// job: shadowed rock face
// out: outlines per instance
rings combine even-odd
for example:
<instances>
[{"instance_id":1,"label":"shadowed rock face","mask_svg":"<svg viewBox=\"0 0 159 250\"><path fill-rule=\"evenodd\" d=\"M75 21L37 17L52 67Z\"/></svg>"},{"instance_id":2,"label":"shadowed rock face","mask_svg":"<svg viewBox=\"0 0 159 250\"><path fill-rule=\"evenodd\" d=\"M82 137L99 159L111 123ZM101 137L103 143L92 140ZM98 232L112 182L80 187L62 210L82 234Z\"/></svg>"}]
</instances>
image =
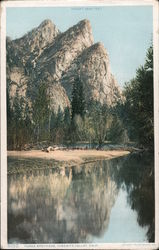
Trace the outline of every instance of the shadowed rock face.
<instances>
[{"instance_id":1,"label":"shadowed rock face","mask_svg":"<svg viewBox=\"0 0 159 250\"><path fill-rule=\"evenodd\" d=\"M62 79L62 84L65 88L68 94L69 98L71 98L72 87L73 83L75 77L80 76L81 82L82 80L85 96L86 102L89 102L90 98L94 100L98 101L102 104L112 105L116 103L120 99L122 98L122 94L120 89L114 77L111 73L110 68L109 58L106 50L101 42L94 44L83 51L71 66Z\"/></svg>"},{"instance_id":2,"label":"shadowed rock face","mask_svg":"<svg viewBox=\"0 0 159 250\"><path fill-rule=\"evenodd\" d=\"M52 105L50 106L57 112L59 106L63 111L65 107L70 106L70 102L71 98L74 79L79 76L82 82L87 102L91 99L97 100L103 104L114 105L115 102L121 98L121 92L115 79L111 73L108 55L106 50L101 43L93 44L93 38L91 26L89 20L83 20L66 31L61 33L53 23L49 20L44 20L39 26L28 33L21 38L12 41L7 37L7 83L10 96L12 100L17 92L19 99L22 95L28 103L32 104L33 94L38 87L39 80L48 86L49 92L52 92L50 96ZM58 101L56 104L56 94L58 97Z\"/></svg>"}]
</instances>

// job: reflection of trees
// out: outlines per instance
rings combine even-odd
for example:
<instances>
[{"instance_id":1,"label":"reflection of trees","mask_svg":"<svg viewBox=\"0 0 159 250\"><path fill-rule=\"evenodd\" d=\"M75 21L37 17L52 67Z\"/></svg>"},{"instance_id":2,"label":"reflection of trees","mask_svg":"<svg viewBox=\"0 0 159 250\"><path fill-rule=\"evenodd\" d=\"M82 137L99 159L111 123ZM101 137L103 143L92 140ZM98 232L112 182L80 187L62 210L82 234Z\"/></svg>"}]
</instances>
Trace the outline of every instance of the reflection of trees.
<instances>
[{"instance_id":1,"label":"reflection of trees","mask_svg":"<svg viewBox=\"0 0 159 250\"><path fill-rule=\"evenodd\" d=\"M141 153L139 154L130 154L124 161L120 168L120 171L116 173L116 180L120 186L123 182L128 193L128 201L132 209L137 211L138 217L138 222L140 226L148 226L147 236L149 241L152 242L154 241L154 225L155 221L154 216L155 212L154 191L154 164L153 155L149 153Z\"/></svg>"},{"instance_id":2,"label":"reflection of trees","mask_svg":"<svg viewBox=\"0 0 159 250\"><path fill-rule=\"evenodd\" d=\"M98 161L93 163L89 163L83 166L65 167L45 169L30 170L30 173L20 174L13 174L8 176L8 236L10 242L43 243L71 243L86 242L90 240L92 236L101 236L108 228L110 214L118 193L119 188L124 186L128 194L128 202L132 209L136 210L138 215L138 222L140 226L147 226L148 229L147 236L150 242L154 240L154 179L153 156L146 154L131 154L127 157L114 159L109 161Z\"/></svg>"},{"instance_id":3,"label":"reflection of trees","mask_svg":"<svg viewBox=\"0 0 159 250\"><path fill-rule=\"evenodd\" d=\"M75 166L71 168L67 167L62 167L56 170L52 169L40 170L35 170L30 173L24 174L17 174L9 175L8 182L8 226L9 238L12 241L31 243L66 242L86 242L89 235L93 235L97 236L101 234L106 230L108 226L111 209L115 201L117 191L115 182L111 180L111 162L107 161L99 161L101 162L91 163L84 166Z\"/></svg>"}]
</instances>

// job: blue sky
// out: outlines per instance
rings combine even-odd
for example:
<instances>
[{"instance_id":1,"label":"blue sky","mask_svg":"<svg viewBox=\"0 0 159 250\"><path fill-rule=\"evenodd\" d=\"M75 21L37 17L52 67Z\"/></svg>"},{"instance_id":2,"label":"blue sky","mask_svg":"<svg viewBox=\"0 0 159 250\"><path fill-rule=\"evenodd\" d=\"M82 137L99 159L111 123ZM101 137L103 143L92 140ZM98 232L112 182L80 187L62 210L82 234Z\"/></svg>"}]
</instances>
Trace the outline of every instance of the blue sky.
<instances>
[{"instance_id":1,"label":"blue sky","mask_svg":"<svg viewBox=\"0 0 159 250\"><path fill-rule=\"evenodd\" d=\"M15 8L7 7L7 35L14 39L22 36L33 28L38 26L44 19L51 19L54 24L63 32L81 20L86 18L90 20L94 38L94 43L99 41L103 43L109 55L112 72L120 85L123 86L124 82L128 81L135 76L136 70L139 66L143 64L145 59L147 49L151 43L153 35L153 11L151 6L108 6L106 7L77 7L79 8L71 7L49 7L21 8L23 7Z\"/></svg>"}]
</instances>

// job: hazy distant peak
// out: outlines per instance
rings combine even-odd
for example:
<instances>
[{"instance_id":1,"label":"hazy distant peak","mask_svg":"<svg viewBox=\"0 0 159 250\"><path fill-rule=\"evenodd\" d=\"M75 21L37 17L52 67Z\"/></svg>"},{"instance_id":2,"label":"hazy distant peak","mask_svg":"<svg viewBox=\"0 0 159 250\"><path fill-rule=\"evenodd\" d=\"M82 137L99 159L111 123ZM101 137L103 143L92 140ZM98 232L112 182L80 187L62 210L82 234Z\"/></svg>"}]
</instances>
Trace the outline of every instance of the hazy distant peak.
<instances>
[{"instance_id":1,"label":"hazy distant peak","mask_svg":"<svg viewBox=\"0 0 159 250\"><path fill-rule=\"evenodd\" d=\"M40 25L39 26L39 27L43 27L49 25L49 26L54 25L53 22L49 19L44 19L46 20L42 21Z\"/></svg>"},{"instance_id":2,"label":"hazy distant peak","mask_svg":"<svg viewBox=\"0 0 159 250\"><path fill-rule=\"evenodd\" d=\"M91 24L89 20L88 19L84 19L80 21L79 21L77 25L90 26L91 28Z\"/></svg>"}]
</instances>

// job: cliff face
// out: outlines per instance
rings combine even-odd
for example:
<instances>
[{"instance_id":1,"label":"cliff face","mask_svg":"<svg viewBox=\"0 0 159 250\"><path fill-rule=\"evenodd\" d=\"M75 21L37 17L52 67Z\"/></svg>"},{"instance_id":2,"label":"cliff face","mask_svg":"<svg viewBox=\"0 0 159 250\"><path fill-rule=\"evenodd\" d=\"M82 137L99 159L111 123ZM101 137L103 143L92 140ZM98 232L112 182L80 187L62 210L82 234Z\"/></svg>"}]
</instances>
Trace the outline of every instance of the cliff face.
<instances>
[{"instance_id":1,"label":"cliff face","mask_svg":"<svg viewBox=\"0 0 159 250\"><path fill-rule=\"evenodd\" d=\"M119 87L114 77L111 73L109 60L107 52L102 43L96 43L84 50L74 62L69 69L65 74L61 80L62 84L66 90L70 99L71 97L72 87L74 80L75 76L79 76L83 84L84 91L86 103L91 99L98 101L102 104L106 104L109 106L114 105L121 97L121 92Z\"/></svg>"},{"instance_id":2,"label":"cliff face","mask_svg":"<svg viewBox=\"0 0 159 250\"><path fill-rule=\"evenodd\" d=\"M72 89L74 80L78 75L82 82L86 101L87 103L91 99L97 100L103 104L113 105L117 100L121 98L121 92L115 79L111 73L108 55L105 48L101 43L93 44L93 38L91 26L89 20L83 20L63 33L62 34L50 20L46 20L39 25L39 27L34 29L30 32L19 39L13 40L7 39L7 84L10 97L13 101L16 94L19 98L23 95L25 101L29 103L31 108L34 95L38 88L39 82L41 82L46 85L50 99L51 108L56 112L60 106L63 111L65 107L70 106L70 102L72 94Z\"/></svg>"},{"instance_id":3,"label":"cliff face","mask_svg":"<svg viewBox=\"0 0 159 250\"><path fill-rule=\"evenodd\" d=\"M84 20L82 21L65 32L59 35L55 40L44 52L39 59L37 66L37 73L46 72L47 72L52 76L52 80L54 81L58 81L61 77L62 73L66 73L65 72L71 64L74 59L86 48L92 45L93 43L93 39L91 31L91 27L89 21Z\"/></svg>"},{"instance_id":4,"label":"cliff face","mask_svg":"<svg viewBox=\"0 0 159 250\"><path fill-rule=\"evenodd\" d=\"M7 39L7 62L11 64L14 68L14 64L18 65L20 67L26 67L26 71L29 66L35 67L35 64L37 59L46 47L53 42L55 38L60 32L53 23L49 20L45 20L36 28L35 28L22 37L18 39L12 41L9 39ZM12 61L14 62L12 65Z\"/></svg>"}]
</instances>

